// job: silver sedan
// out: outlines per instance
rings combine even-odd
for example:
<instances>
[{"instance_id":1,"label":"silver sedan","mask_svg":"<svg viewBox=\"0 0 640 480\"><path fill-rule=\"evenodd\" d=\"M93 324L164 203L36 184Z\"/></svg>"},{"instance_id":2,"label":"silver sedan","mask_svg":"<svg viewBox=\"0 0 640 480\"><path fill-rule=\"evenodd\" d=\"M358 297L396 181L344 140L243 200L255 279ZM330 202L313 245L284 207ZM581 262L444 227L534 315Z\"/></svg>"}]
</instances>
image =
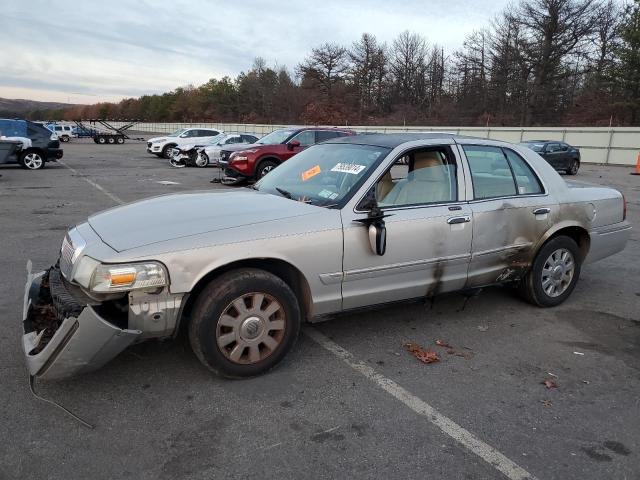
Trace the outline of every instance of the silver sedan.
<instances>
[{"instance_id":1,"label":"silver sedan","mask_svg":"<svg viewBox=\"0 0 640 480\"><path fill-rule=\"evenodd\" d=\"M548 163L530 149L507 143L445 134L400 134L346 137L310 147L270 173L251 188L231 191L192 192L147 199L95 214L66 233L57 265L44 272L29 275L24 300L24 351L31 374L50 380L98 368L134 342L177 335L179 328L187 328L194 352L206 367L227 377L244 377L262 373L279 363L293 346L303 322L319 320L332 313L497 284L516 284L527 301L544 308L561 304L576 287L582 265L622 251L630 234L623 195L614 189L564 181Z\"/></svg>"}]
</instances>

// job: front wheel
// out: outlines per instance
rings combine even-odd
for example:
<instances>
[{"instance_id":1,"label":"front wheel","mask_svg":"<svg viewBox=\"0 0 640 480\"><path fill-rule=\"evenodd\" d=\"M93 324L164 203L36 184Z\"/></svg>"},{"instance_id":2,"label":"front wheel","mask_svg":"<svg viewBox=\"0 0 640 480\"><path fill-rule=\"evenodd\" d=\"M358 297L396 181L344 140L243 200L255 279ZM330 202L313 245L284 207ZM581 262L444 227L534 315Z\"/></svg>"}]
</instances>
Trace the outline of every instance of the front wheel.
<instances>
[{"instance_id":1,"label":"front wheel","mask_svg":"<svg viewBox=\"0 0 640 480\"><path fill-rule=\"evenodd\" d=\"M274 161L270 160L265 160L260 163L257 172L257 176L256 174L257 179L260 179L267 175L271 170L275 169L278 165L279 164Z\"/></svg>"},{"instance_id":2,"label":"front wheel","mask_svg":"<svg viewBox=\"0 0 640 480\"><path fill-rule=\"evenodd\" d=\"M172 151L174 147L174 145L166 145L162 150L162 157L164 157L166 159L170 159L172 155Z\"/></svg>"},{"instance_id":3,"label":"front wheel","mask_svg":"<svg viewBox=\"0 0 640 480\"><path fill-rule=\"evenodd\" d=\"M65 143L70 141L70 137L69 137L65 135L66 136L61 136L60 139L61 142Z\"/></svg>"},{"instance_id":4,"label":"front wheel","mask_svg":"<svg viewBox=\"0 0 640 480\"><path fill-rule=\"evenodd\" d=\"M569 297L576 285L580 274L582 260L580 251L575 241L569 237L561 235L550 240L542 247L536 256L529 272L521 284L521 290L526 300L535 305L542 307L551 307L561 304Z\"/></svg>"},{"instance_id":5,"label":"front wheel","mask_svg":"<svg viewBox=\"0 0 640 480\"><path fill-rule=\"evenodd\" d=\"M571 164L567 172L570 175L576 175L578 172L580 165L580 164L579 160L575 159L573 159Z\"/></svg>"},{"instance_id":6,"label":"front wheel","mask_svg":"<svg viewBox=\"0 0 640 480\"><path fill-rule=\"evenodd\" d=\"M223 376L235 378L255 376L264 373L279 363L293 347L300 331L301 313L297 298L289 286L280 278L268 272L258 269L248 268L228 272L213 280L205 287L196 301L189 327L190 342L197 357L209 369Z\"/></svg>"},{"instance_id":7,"label":"front wheel","mask_svg":"<svg viewBox=\"0 0 640 480\"><path fill-rule=\"evenodd\" d=\"M199 153L198 152L195 162L196 167L202 168L206 167L209 163L209 158L207 154L203 152Z\"/></svg>"},{"instance_id":8,"label":"front wheel","mask_svg":"<svg viewBox=\"0 0 640 480\"><path fill-rule=\"evenodd\" d=\"M22 167L31 170L36 170L44 168L45 161L43 155L38 152L34 151L27 151L21 155L19 162Z\"/></svg>"}]
</instances>

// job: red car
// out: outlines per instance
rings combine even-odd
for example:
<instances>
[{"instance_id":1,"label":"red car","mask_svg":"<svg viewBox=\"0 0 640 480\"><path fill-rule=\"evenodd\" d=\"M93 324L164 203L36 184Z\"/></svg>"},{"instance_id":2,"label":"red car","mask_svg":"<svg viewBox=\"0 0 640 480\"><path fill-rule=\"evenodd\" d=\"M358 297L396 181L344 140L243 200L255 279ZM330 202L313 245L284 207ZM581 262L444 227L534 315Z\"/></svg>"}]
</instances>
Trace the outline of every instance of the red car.
<instances>
[{"instance_id":1,"label":"red car","mask_svg":"<svg viewBox=\"0 0 640 480\"><path fill-rule=\"evenodd\" d=\"M224 169L225 183L236 183L244 180L261 178L281 163L287 160L310 145L338 137L348 136L357 134L352 130L328 127L293 127L273 131L254 144L225 147L221 153L219 164Z\"/></svg>"}]
</instances>

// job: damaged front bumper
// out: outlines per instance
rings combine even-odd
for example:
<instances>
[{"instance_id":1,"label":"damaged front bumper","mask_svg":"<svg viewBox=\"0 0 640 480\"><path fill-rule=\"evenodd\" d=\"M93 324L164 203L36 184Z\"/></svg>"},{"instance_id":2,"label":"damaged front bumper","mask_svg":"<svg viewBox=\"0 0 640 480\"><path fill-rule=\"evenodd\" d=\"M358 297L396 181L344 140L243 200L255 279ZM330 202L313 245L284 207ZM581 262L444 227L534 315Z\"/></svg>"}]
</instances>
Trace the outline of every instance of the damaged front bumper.
<instances>
[{"instance_id":1,"label":"damaged front bumper","mask_svg":"<svg viewBox=\"0 0 640 480\"><path fill-rule=\"evenodd\" d=\"M28 368L30 375L49 380L62 378L97 369L112 359L141 336L143 331L120 328L101 317L89 303L69 292L56 267L35 274L31 274L31 261L27 266L27 282L25 288L23 311L23 333L22 342Z\"/></svg>"}]
</instances>

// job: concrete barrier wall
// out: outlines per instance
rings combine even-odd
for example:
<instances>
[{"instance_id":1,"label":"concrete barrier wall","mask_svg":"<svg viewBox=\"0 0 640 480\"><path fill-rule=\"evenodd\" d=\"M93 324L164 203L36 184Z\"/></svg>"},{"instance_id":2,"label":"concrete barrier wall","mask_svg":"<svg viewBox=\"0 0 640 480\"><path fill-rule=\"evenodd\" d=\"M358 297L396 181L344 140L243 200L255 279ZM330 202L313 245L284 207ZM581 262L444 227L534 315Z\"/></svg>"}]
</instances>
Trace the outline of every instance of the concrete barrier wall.
<instances>
[{"instance_id":1,"label":"concrete barrier wall","mask_svg":"<svg viewBox=\"0 0 640 480\"><path fill-rule=\"evenodd\" d=\"M595 128L579 127L531 127L527 128L507 127L426 127L378 126L350 126L351 129L361 132L395 133L402 132L447 132L465 135L506 141L516 143L524 140L543 139L564 141L581 149L582 162L589 163L627 165L635 165L637 157L640 152L640 128L634 127ZM138 123L134 130L146 132L170 133L179 129L196 127L221 129L227 132L240 132L251 133L261 136L279 128L284 128L288 125L209 123ZM122 125L114 121L115 126Z\"/></svg>"}]
</instances>

